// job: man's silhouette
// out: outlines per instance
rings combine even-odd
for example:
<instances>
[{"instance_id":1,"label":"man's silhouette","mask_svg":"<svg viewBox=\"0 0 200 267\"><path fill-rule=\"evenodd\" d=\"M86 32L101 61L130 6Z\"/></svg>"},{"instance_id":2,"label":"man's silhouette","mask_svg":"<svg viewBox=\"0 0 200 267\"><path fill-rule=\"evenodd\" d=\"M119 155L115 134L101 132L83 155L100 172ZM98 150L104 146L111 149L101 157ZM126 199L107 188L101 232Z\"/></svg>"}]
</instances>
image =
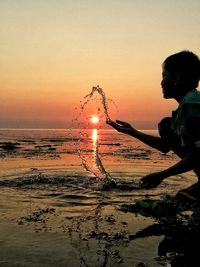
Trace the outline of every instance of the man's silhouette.
<instances>
[{"instance_id":1,"label":"man's silhouette","mask_svg":"<svg viewBox=\"0 0 200 267\"><path fill-rule=\"evenodd\" d=\"M136 129L129 124L125 122L117 120L116 122L112 121L107 121L107 123L118 131L132 136L138 139L144 143L164 153L166 153L172 150L182 159L176 163L176 164L160 172L152 173L141 178L141 187L148 189L158 186L162 181L168 177L193 170L197 176L198 180L195 184L188 188L178 192L177 196L186 195L193 199L200 198L200 93L197 89L200 77L200 61L197 55L189 51L182 51L168 57L163 63L162 67L163 71L161 84L163 96L166 99L174 98L178 104L177 110L172 111L172 116L162 119L158 125L160 137L148 135Z\"/></svg>"}]
</instances>

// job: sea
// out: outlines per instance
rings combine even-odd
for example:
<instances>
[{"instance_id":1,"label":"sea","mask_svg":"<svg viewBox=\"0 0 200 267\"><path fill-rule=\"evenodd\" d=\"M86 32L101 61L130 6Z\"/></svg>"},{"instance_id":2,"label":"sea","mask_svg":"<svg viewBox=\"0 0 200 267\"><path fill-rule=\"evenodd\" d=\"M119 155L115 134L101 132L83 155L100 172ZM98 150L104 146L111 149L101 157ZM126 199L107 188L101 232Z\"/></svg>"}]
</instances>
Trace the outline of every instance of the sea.
<instances>
[{"instance_id":1,"label":"sea","mask_svg":"<svg viewBox=\"0 0 200 267\"><path fill-rule=\"evenodd\" d=\"M164 182L157 189L149 190L138 190L140 178L150 173L165 169L176 163L178 159L172 152L165 154L159 152L149 147L132 137L117 132L113 130L95 129L80 130L74 129L0 129L0 162L1 166L0 175L0 184L1 188L10 188L18 190L22 189L31 190L31 194L34 194L34 189L43 198L51 199L55 206L60 205L66 206L70 212L76 207L76 212L83 212L82 205L86 210L87 206L94 205L98 200L98 196L102 194L107 178L114 181L117 185L115 188L107 188L106 197L106 201L112 204L116 204L133 201L135 197L149 195L159 197L166 193L175 194L178 189L191 181L192 173L188 176L182 175L174 176ZM157 130L145 130L146 134L158 135ZM104 169L99 168L99 160Z\"/></svg>"},{"instance_id":2,"label":"sea","mask_svg":"<svg viewBox=\"0 0 200 267\"><path fill-rule=\"evenodd\" d=\"M164 154L151 148L132 137L109 129L0 129L0 203L1 221L0 242L1 247L0 266L135 266L141 262L148 265L137 265L141 266L166 266L155 260L157 246L160 240L153 238L141 239L135 243L129 243L127 235L146 226L155 222L152 218L147 219L141 216L124 214L120 209L124 204L131 204L138 200L154 199L159 200L167 195L174 196L178 190L187 186L195 181L195 175L191 172L174 176L167 179L157 188L149 190L139 189L140 179L145 175L168 168L178 161L177 156L172 152ZM154 130L144 130L145 133L157 136L158 132ZM30 233L32 241L25 239ZM63 252L63 246L66 246L66 252ZM7 256L10 250L12 255ZM133 245L135 252L131 251Z\"/></svg>"}]
</instances>

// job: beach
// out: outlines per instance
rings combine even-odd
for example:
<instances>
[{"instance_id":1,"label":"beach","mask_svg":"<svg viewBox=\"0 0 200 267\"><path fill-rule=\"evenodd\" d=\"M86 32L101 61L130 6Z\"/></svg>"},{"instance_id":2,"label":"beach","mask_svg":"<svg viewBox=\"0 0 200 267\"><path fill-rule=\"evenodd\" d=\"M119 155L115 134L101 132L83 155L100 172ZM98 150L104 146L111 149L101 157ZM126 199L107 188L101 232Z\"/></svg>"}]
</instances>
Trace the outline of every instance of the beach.
<instances>
[{"instance_id":1,"label":"beach","mask_svg":"<svg viewBox=\"0 0 200 267\"><path fill-rule=\"evenodd\" d=\"M195 175L191 172L171 177L163 182L158 188L150 190L143 190L138 187L140 178L146 174L164 169L176 163L178 159L172 152L166 155L150 148L135 139L111 130L97 129L97 136L95 140L93 129L86 130L84 134L78 130L0 129L0 211L1 215L0 240L0 266L131 266L180 266L172 264L172 254L161 255L159 248L166 236L162 234L137 235L142 231L158 222L154 216L145 216L139 213L126 211L122 208L138 201L159 201L168 196L172 197L181 189L195 182ZM107 178L114 180L114 186L104 186ZM148 129L147 133L157 135L157 131ZM99 169L99 160L103 167Z\"/></svg>"}]
</instances>

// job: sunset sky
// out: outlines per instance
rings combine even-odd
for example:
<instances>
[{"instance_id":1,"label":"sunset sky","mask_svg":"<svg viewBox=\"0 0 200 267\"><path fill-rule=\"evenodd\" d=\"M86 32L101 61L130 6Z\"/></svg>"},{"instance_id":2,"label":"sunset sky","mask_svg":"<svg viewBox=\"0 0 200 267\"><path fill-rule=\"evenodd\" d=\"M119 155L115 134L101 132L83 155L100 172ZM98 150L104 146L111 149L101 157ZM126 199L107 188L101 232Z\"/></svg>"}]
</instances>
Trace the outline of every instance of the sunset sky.
<instances>
[{"instance_id":1,"label":"sunset sky","mask_svg":"<svg viewBox=\"0 0 200 267\"><path fill-rule=\"evenodd\" d=\"M1 35L0 50L0 97L1 101L0 110L0 127L35 128L65 128L73 126L71 122L75 113L75 108L79 106L83 97L91 91L92 86L98 85L103 88L107 97L113 99L118 107L118 112L111 104L110 111L113 119L122 119L133 123L140 128L153 128L163 116L169 116L171 112L176 106L175 100L163 100L160 86L161 72L161 64L167 56L181 50L188 49L200 55L200 0L73 0L0 0L0 31Z\"/></svg>"}]
</instances>

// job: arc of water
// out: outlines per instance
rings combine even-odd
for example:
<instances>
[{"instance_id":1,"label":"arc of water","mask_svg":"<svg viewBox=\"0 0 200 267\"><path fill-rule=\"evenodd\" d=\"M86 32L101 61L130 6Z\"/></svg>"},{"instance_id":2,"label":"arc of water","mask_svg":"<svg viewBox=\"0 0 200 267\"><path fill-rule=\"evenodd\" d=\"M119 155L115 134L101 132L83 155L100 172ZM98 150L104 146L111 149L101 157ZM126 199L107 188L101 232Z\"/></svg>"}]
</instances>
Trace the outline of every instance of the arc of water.
<instances>
[{"instance_id":1,"label":"arc of water","mask_svg":"<svg viewBox=\"0 0 200 267\"><path fill-rule=\"evenodd\" d=\"M111 176L110 175L105 169L99 156L98 145L98 143L96 147L95 158L95 165L97 169L97 170L89 166L86 159L82 154L80 150L79 151L79 156L81 159L83 165L86 170L93 174L100 179L109 180L111 180ZM97 85L96 87L92 87L92 91L87 95L83 98L86 100L82 103L81 104L81 111L83 111L85 107L91 99L93 96L96 91L101 97L101 100L104 111L105 117L106 117L106 121L109 121L110 119L108 112L108 108L105 94L102 88L101 88Z\"/></svg>"},{"instance_id":2,"label":"arc of water","mask_svg":"<svg viewBox=\"0 0 200 267\"><path fill-rule=\"evenodd\" d=\"M105 94L102 88L101 88L97 85L96 87L92 87L92 89L91 93L85 96L85 97L83 98L87 100L82 104L81 109L83 110L84 108L90 100L94 94L95 92L99 93L100 97L101 95L102 104L104 109L105 117L106 115L106 120L109 121L110 119L108 113L108 108Z\"/></svg>"}]
</instances>

